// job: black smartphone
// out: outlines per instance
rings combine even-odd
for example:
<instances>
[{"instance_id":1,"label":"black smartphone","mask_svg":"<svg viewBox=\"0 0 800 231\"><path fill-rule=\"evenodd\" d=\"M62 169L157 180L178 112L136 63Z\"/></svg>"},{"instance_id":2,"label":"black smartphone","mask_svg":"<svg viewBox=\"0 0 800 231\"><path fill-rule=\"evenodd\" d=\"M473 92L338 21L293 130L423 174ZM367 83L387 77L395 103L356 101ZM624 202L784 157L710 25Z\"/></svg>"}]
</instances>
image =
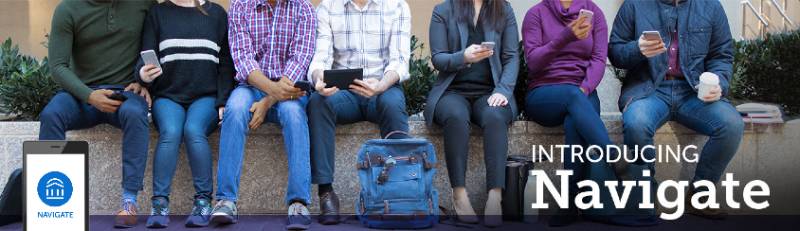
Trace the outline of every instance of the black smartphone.
<instances>
[{"instance_id":1,"label":"black smartphone","mask_svg":"<svg viewBox=\"0 0 800 231\"><path fill-rule=\"evenodd\" d=\"M298 88L306 92L311 91L312 87L311 88L311 83L307 81L301 80L297 82L294 85L295 88Z\"/></svg>"},{"instance_id":2,"label":"black smartphone","mask_svg":"<svg viewBox=\"0 0 800 231\"><path fill-rule=\"evenodd\" d=\"M360 69L350 69L328 70L324 71L324 81L326 84L326 88L336 87L340 90L346 90L350 89L349 85L353 84L355 79L363 80L363 69L359 68Z\"/></svg>"},{"instance_id":3,"label":"black smartphone","mask_svg":"<svg viewBox=\"0 0 800 231\"><path fill-rule=\"evenodd\" d=\"M88 143L84 141L25 141L23 145L23 230L88 230L89 209L88 190L89 186L88 169Z\"/></svg>"},{"instance_id":4,"label":"black smartphone","mask_svg":"<svg viewBox=\"0 0 800 231\"><path fill-rule=\"evenodd\" d=\"M113 100L124 102L125 101L129 98L123 94L122 95L122 91L115 91L113 94L108 97L109 98Z\"/></svg>"}]
</instances>

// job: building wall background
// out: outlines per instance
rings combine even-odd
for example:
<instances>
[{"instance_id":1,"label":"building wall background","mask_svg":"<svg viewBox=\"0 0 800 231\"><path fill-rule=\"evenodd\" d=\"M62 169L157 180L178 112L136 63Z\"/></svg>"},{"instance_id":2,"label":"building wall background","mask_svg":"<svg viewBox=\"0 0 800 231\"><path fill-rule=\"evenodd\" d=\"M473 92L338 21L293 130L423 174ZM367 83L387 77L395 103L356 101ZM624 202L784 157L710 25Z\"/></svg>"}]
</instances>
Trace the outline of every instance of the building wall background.
<instances>
[{"instance_id":1,"label":"building wall background","mask_svg":"<svg viewBox=\"0 0 800 231\"><path fill-rule=\"evenodd\" d=\"M0 0L0 39L11 38L18 44L23 53L30 54L40 58L46 56L47 50L42 44L45 40L45 36L50 29L51 17L56 6L62 0ZM739 0L720 0L725 8L731 27L733 35L736 39L757 37L761 28L756 18L749 9L745 12ZM750 0L756 9L764 8L765 17L772 25L765 31L776 32L792 26L784 26L778 11L770 5L772 1L776 1L780 4L786 4L786 11L795 22L795 29L800 23L800 1L796 0ZM428 38L428 27L432 10L436 4L443 2L443 0L407 0L411 8L412 14L412 33L427 44ZM594 0L603 11L609 24L612 24L618 8L625 0ZM542 0L509 0L515 10L515 15L520 25L525 14L530 7L540 2ZM227 9L231 0L210 0L223 6ZM310 0L316 6L321 0ZM742 25L746 22L746 26Z\"/></svg>"}]
</instances>

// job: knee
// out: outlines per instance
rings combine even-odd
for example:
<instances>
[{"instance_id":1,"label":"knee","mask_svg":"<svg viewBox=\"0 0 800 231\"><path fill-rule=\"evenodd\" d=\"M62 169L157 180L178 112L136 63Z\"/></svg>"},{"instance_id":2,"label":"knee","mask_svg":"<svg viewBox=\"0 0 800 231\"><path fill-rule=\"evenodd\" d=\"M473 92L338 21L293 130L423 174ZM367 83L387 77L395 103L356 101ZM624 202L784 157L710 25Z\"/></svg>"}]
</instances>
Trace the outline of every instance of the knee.
<instances>
[{"instance_id":1,"label":"knee","mask_svg":"<svg viewBox=\"0 0 800 231\"><path fill-rule=\"evenodd\" d=\"M319 115L322 111L326 110L330 106L328 103L327 97L321 95L317 93L313 93L309 99L308 106L307 104L308 115L312 116L315 115Z\"/></svg>"},{"instance_id":2,"label":"knee","mask_svg":"<svg viewBox=\"0 0 800 231\"><path fill-rule=\"evenodd\" d=\"M743 135L745 125L741 117L736 114L729 115L722 115L723 117L719 122L719 124L712 135L713 136L734 139L740 139Z\"/></svg>"},{"instance_id":3,"label":"knee","mask_svg":"<svg viewBox=\"0 0 800 231\"><path fill-rule=\"evenodd\" d=\"M454 112L458 110L452 110L444 113L440 114L441 118L438 120L444 123L440 125L444 127L454 127L464 129L470 129L470 124L469 113L463 112L465 113L460 113Z\"/></svg>"},{"instance_id":4,"label":"knee","mask_svg":"<svg viewBox=\"0 0 800 231\"><path fill-rule=\"evenodd\" d=\"M201 139L206 139L207 129L202 126L198 124L188 124L184 126L183 130L183 134L184 138L187 143Z\"/></svg>"},{"instance_id":5,"label":"knee","mask_svg":"<svg viewBox=\"0 0 800 231\"><path fill-rule=\"evenodd\" d=\"M402 91L397 88L391 88L382 94L378 96L377 101L377 105L380 109L382 111L389 113L398 113L405 114L405 98Z\"/></svg>"},{"instance_id":6,"label":"knee","mask_svg":"<svg viewBox=\"0 0 800 231\"><path fill-rule=\"evenodd\" d=\"M652 120L647 114L646 112L628 111L623 114L623 129L625 134L633 135L635 137L649 136L653 136L656 129Z\"/></svg>"},{"instance_id":7,"label":"knee","mask_svg":"<svg viewBox=\"0 0 800 231\"><path fill-rule=\"evenodd\" d=\"M134 101L129 102L127 101L119 107L118 112L119 116L123 118L128 121L134 122L142 122L147 123L147 116L148 112L147 105L138 103Z\"/></svg>"},{"instance_id":8,"label":"knee","mask_svg":"<svg viewBox=\"0 0 800 231\"><path fill-rule=\"evenodd\" d=\"M55 122L59 120L61 111L57 108L53 106L51 106L52 104L53 103L49 104L40 112L39 116L40 122L45 123L51 123Z\"/></svg>"},{"instance_id":9,"label":"knee","mask_svg":"<svg viewBox=\"0 0 800 231\"><path fill-rule=\"evenodd\" d=\"M492 127L490 128L501 127L507 127L510 122L510 116L511 112L507 108L501 107L492 107L482 111L481 120L480 122L482 127L487 128Z\"/></svg>"},{"instance_id":10,"label":"knee","mask_svg":"<svg viewBox=\"0 0 800 231\"><path fill-rule=\"evenodd\" d=\"M159 142L162 143L167 142L171 143L180 141L182 136L182 131L179 126L170 124L159 124Z\"/></svg>"},{"instance_id":11,"label":"knee","mask_svg":"<svg viewBox=\"0 0 800 231\"><path fill-rule=\"evenodd\" d=\"M300 123L305 124L308 122L305 108L300 102L296 101L286 101L280 103L277 108L279 117L282 123L287 123L296 124Z\"/></svg>"}]
</instances>

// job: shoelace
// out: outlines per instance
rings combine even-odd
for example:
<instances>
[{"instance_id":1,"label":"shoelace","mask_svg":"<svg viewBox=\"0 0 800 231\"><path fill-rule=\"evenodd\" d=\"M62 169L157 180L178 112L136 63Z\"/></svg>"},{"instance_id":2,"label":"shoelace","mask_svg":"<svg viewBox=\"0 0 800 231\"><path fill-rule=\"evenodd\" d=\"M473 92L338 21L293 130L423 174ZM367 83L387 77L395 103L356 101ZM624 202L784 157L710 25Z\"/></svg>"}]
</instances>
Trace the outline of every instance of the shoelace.
<instances>
[{"instance_id":1,"label":"shoelace","mask_svg":"<svg viewBox=\"0 0 800 231\"><path fill-rule=\"evenodd\" d=\"M125 200L122 204L122 210L128 213L129 214L134 214L133 209L135 207L132 201Z\"/></svg>"},{"instance_id":2,"label":"shoelace","mask_svg":"<svg viewBox=\"0 0 800 231\"><path fill-rule=\"evenodd\" d=\"M152 213L156 215L167 216L169 212L168 211L168 207L165 207L163 203L157 203L159 204L155 204L152 209Z\"/></svg>"},{"instance_id":3,"label":"shoelace","mask_svg":"<svg viewBox=\"0 0 800 231\"><path fill-rule=\"evenodd\" d=\"M210 206L204 206L195 204L195 205L192 211L192 215L195 216L200 216L207 215L211 213L209 210Z\"/></svg>"}]
</instances>

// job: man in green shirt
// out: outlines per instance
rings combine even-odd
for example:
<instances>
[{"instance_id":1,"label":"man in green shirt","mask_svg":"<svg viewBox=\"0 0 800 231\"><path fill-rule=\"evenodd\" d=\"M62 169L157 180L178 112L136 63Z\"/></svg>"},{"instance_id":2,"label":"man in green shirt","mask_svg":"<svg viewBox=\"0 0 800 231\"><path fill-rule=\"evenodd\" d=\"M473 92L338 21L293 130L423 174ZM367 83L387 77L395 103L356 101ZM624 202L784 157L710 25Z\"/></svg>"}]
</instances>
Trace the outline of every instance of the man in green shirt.
<instances>
[{"instance_id":1,"label":"man in green shirt","mask_svg":"<svg viewBox=\"0 0 800 231\"><path fill-rule=\"evenodd\" d=\"M138 59L139 54L142 25L148 9L157 2L153 0L63 0L57 7L53 16L49 44L49 59L54 79L65 89L55 95L41 113L39 140L64 140L66 131L90 128L99 124L110 124L123 130L122 158L123 162L122 198L122 207L115 220L115 227L132 227L136 225L136 195L141 189L147 158L149 139L148 111L150 100L148 91L133 79L134 66Z\"/></svg>"}]
</instances>

